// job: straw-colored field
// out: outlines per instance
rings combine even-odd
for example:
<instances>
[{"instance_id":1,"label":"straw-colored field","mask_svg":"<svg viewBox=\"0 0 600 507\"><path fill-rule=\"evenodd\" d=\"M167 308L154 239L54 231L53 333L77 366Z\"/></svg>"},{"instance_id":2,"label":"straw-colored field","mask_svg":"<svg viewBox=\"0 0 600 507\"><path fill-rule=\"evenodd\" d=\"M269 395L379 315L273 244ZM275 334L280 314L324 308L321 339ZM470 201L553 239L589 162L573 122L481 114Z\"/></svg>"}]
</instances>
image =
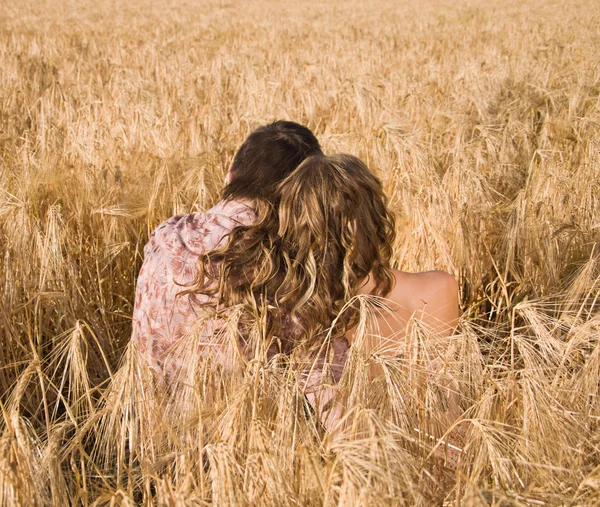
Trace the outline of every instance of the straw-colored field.
<instances>
[{"instance_id":1,"label":"straw-colored field","mask_svg":"<svg viewBox=\"0 0 600 507\"><path fill-rule=\"evenodd\" d=\"M510 505L600 505L600 5L597 1L358 1L304 2L261 0L245 2L201 1L0 0L0 503L4 505L336 505L485 505L494 497ZM406 270L444 269L459 277L464 317L447 350L440 382L451 382L461 394L468 437L457 472L440 473L424 431L442 409L434 378L424 385L420 374L432 349L419 333L408 338L409 352L396 359L366 356L356 346L339 390L348 417L342 430L327 435L302 408L293 372L259 362L250 363L244 376L219 376L218 368L208 365L190 388L169 398L125 352L130 334L133 293L145 243L154 226L171 215L207 209L215 201L232 154L252 128L281 117L304 123L314 130L327 153L346 152L360 156L383 181L399 223L395 265ZM369 384L367 362L381 362L386 375Z\"/></svg>"}]
</instances>

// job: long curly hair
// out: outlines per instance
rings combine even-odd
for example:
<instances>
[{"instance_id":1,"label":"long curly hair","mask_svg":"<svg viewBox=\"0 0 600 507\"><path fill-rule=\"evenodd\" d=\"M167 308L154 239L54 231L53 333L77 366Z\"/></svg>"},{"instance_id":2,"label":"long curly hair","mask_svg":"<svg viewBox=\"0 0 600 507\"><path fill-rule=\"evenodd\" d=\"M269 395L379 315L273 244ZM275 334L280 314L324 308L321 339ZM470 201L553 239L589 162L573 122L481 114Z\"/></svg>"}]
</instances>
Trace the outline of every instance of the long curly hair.
<instances>
[{"instance_id":1,"label":"long curly hair","mask_svg":"<svg viewBox=\"0 0 600 507\"><path fill-rule=\"evenodd\" d=\"M210 296L215 310L241 306L251 315L266 311L266 338L277 342L282 353L299 346L310 348L321 346L325 335L343 307L369 278L375 283L371 294L386 296L391 291L394 279L389 265L395 233L394 220L388 208L381 184L360 159L350 155L339 154L334 156L315 155L304 160L278 187L278 204L256 201L257 220L251 225L238 227L231 231L227 245L200 256L198 263L198 274L192 291ZM342 336L357 319L357 309L350 307L337 321L331 336Z\"/></svg>"}]
</instances>

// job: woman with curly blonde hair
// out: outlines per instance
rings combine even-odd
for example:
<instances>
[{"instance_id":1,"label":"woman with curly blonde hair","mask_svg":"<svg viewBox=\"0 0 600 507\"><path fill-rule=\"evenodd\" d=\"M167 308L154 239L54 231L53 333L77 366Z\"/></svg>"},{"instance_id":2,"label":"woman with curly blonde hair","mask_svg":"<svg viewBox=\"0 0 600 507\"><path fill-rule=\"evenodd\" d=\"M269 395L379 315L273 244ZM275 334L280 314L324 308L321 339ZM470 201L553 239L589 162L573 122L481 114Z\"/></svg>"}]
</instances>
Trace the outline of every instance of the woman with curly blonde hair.
<instances>
[{"instance_id":1,"label":"woman with curly blonde hair","mask_svg":"<svg viewBox=\"0 0 600 507\"><path fill-rule=\"evenodd\" d=\"M395 235L394 219L387 206L381 183L357 157L341 154L330 156L318 154L307 158L278 187L279 203L275 214L270 203L256 202L257 219L251 224L233 229L226 245L200 256L196 284L192 291L210 300L213 307L227 316L233 307L239 309L247 316L261 314L263 323L261 340L268 357L281 353L306 358L305 392L327 426L334 426L339 414L325 413L335 390L321 388L323 383L336 384L340 379L351 343L355 337L361 307L354 296L367 294L385 298L386 312L381 312L377 321L378 335L370 348L394 356L414 317L426 325L433 336L444 338L453 332L458 316L458 289L453 277L444 272L406 273L391 268L392 247ZM247 347L244 328L249 319L243 319L238 334ZM325 380L323 373L325 363L332 377Z\"/></svg>"}]
</instances>

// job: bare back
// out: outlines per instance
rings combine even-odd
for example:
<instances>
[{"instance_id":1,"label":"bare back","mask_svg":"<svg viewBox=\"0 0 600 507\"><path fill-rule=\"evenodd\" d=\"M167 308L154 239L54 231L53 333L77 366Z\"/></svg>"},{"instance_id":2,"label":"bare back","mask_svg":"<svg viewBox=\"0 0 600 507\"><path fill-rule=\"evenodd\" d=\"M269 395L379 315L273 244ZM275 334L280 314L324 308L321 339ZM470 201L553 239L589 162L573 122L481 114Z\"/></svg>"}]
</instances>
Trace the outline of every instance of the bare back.
<instances>
[{"instance_id":1,"label":"bare back","mask_svg":"<svg viewBox=\"0 0 600 507\"><path fill-rule=\"evenodd\" d=\"M381 340L389 344L383 348L385 355L395 355L394 344L399 345L410 329L411 323L419 320L429 332L431 336L437 339L442 339L451 335L456 327L459 315L458 298L458 286L456 280L450 274L440 271L431 271L419 273L408 273L397 270L393 270L395 281L394 287L385 302L389 310L379 312L376 321ZM358 294L370 294L374 285L370 279L358 292ZM348 333L350 344L354 341L356 334L356 328Z\"/></svg>"}]
</instances>

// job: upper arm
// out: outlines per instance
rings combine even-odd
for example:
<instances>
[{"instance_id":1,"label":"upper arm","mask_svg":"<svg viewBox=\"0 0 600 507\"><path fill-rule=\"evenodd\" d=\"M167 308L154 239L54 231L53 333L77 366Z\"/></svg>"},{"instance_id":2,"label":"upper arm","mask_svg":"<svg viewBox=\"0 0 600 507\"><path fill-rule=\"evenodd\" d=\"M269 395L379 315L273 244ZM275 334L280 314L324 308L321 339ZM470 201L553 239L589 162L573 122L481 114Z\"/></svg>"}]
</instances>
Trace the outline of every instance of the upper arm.
<instances>
[{"instance_id":1,"label":"upper arm","mask_svg":"<svg viewBox=\"0 0 600 507\"><path fill-rule=\"evenodd\" d=\"M427 324L435 331L444 335L450 335L454 330L458 322L459 314L459 301L458 297L459 289L456 279L451 275L442 271L433 271L423 274L427 276L427 280L424 285L423 304L422 309L423 317L423 321Z\"/></svg>"}]
</instances>

